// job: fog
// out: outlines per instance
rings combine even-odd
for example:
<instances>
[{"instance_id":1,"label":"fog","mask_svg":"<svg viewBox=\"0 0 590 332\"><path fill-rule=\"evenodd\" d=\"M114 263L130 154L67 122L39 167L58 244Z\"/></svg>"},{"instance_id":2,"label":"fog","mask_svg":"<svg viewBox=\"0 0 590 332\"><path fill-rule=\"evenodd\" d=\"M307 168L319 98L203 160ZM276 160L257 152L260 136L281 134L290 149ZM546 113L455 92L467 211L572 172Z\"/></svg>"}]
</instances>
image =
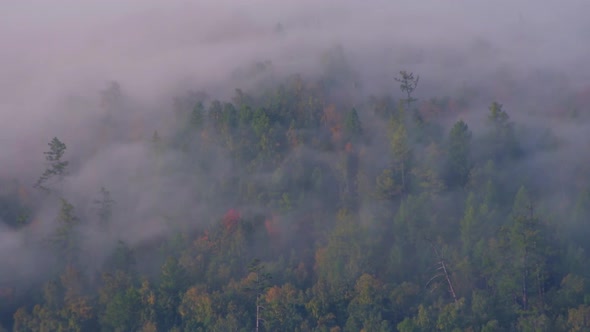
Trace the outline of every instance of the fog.
<instances>
[{"instance_id":1,"label":"fog","mask_svg":"<svg viewBox=\"0 0 590 332\"><path fill-rule=\"evenodd\" d=\"M504 103L513 118L542 123L549 120L541 115L552 109L561 98L588 88L590 45L589 1L582 1L435 1L312 1L308 0L194 1L20 1L4 0L0 21L0 138L3 149L0 159L0 180L19 179L34 199L43 200L31 187L44 168L43 153L52 137L58 136L69 147L66 158L72 162L71 174L62 191L73 200L80 216L92 213L91 204L102 186L109 188L115 198L121 222L113 232L133 245L165 233L167 224L153 215L155 210L181 211L182 216L201 221L228 208L222 201L216 206L201 204L195 187L208 188L211 178L220 177L230 171L222 154L210 150L206 156L216 165L211 176L200 178L186 177L183 172L163 180L149 175L156 170L148 168L143 179L130 184L148 158L143 141L149 139L155 130L165 133L171 119L173 98L189 91L205 91L213 96L226 98L233 95L234 88L253 88L252 78L237 73L257 61L272 61L273 75L280 77L296 73L313 76L322 70L321 55L333 47L341 46L359 78L362 95L390 93L396 97L401 96L394 76L401 70L411 71L422 76L416 98L461 94L477 90L479 98L469 119L479 121L492 100ZM0 266L15 273L1 273L6 280L33 273L39 268L31 263L40 253L25 243L23 234L27 231L45 233L52 229L56 213L55 208L43 207L34 216L36 228L17 231L0 228ZM118 82L125 100L116 111L101 105L101 93L114 81ZM102 141L97 124L110 112L121 123L120 127L113 125L109 138ZM89 231L88 247L94 251L111 246L112 241ZM554 127L556 132L575 137L587 129L584 124ZM180 157L172 153L164 157L164 164L176 166ZM123 133L137 118L141 120L136 133ZM553 168L553 163L541 155L534 160ZM566 159L572 152L563 150L560 155ZM16 259L15 252L22 252L25 259ZM519 93L506 93L501 87L506 87Z\"/></svg>"}]
</instances>

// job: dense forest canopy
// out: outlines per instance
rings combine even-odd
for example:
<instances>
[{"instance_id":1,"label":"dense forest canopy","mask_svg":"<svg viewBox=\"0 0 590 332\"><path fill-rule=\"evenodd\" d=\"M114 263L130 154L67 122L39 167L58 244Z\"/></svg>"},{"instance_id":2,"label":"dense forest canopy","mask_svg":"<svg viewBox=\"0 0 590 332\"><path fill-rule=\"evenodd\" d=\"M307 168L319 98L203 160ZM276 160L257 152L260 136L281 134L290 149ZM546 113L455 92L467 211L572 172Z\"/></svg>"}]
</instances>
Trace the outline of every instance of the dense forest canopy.
<instances>
[{"instance_id":1,"label":"dense forest canopy","mask_svg":"<svg viewBox=\"0 0 590 332\"><path fill-rule=\"evenodd\" d=\"M44 36L57 39L44 55L14 56L28 47L22 42L0 57L11 80L0 78L0 139L6 149L0 161L0 331L585 331L590 329L590 269L589 264L590 170L585 150L588 137L590 90L583 80L589 69L578 61L586 52L573 41L582 38L583 22L561 29L571 33L558 43L571 49L555 61L555 31L539 36L532 28L577 16L584 4L552 10L555 17L540 9L508 18L495 7L464 4L461 10L472 15L462 21L445 20L443 6L429 3L442 13L427 15L424 7L404 1L378 9L343 1L340 10L323 4L284 2L293 13L282 15L279 6L260 0L266 12L238 6L243 12L227 11L210 3L198 6L149 4L155 11L140 12L128 4L112 15L112 3L92 8L97 16L87 22L97 30L83 30L78 17L64 10L48 11L48 17L23 19L32 28L20 28L22 36L40 38L43 25L56 27ZM15 41L20 10L15 3L6 30L0 28L0 40ZM120 54L99 62L94 51L107 50L92 43L130 52L131 60ZM419 18L447 24L448 46L444 44L435 28L422 25ZM139 17L152 24L138 28L129 23ZM33 64L35 59L47 59L48 69ZM387 12L394 16L394 23L380 23ZM110 24L98 24L98 17L111 17ZM534 46L543 53L521 55ZM195 22L196 9L209 10ZM353 27L357 23L367 23L363 32ZM81 31L65 31L69 24ZM93 45L80 46L85 37Z\"/></svg>"}]
</instances>

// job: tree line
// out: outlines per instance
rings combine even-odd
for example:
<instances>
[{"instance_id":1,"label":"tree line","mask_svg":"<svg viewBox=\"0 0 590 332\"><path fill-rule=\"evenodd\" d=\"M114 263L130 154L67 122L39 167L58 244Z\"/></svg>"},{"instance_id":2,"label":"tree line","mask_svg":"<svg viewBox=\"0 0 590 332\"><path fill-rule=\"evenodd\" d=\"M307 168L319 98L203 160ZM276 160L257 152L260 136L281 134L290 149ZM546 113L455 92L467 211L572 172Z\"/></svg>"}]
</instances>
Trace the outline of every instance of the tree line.
<instances>
[{"instance_id":1,"label":"tree line","mask_svg":"<svg viewBox=\"0 0 590 332\"><path fill-rule=\"evenodd\" d=\"M5 330L22 331L509 331L585 331L590 329L590 311L587 225L589 196L588 175L583 169L566 184L562 201L542 191L542 179L529 175L525 166L535 155L555 153L562 147L549 128L522 130L502 104L492 101L477 132L460 115L474 112L467 103L441 98L418 100L414 95L420 77L402 70L396 80L400 83L401 97L377 96L352 104L333 98L334 81L330 79L309 80L296 75L272 87L248 93L238 89L231 101L213 100L194 94L178 97L174 105L175 128L165 135L155 131L144 143L150 150L149 165L157 165L154 177L172 177L179 172L207 175L213 179L209 188L193 187L198 199L225 204L226 213L193 222L197 226L174 231L148 245L133 247L121 239L97 271L87 268L88 253L84 249L85 227L94 227L108 233L119 220L117 194L104 187L96 189L94 218L87 219L61 187L71 172L66 143L53 137L45 154L46 169L35 183L38 194L58 207L53 233L42 241L58 262L52 271L44 271L43 282L26 287L6 284L0 292L0 311ZM36 206L25 201L17 186L0 197L0 216L11 228L25 230L31 225ZM214 173L216 166L207 156L219 149L228 160L230 172ZM179 164L170 165L163 156L172 151L182 157ZM531 146L531 137L545 137ZM171 216L172 223L188 222Z\"/></svg>"}]
</instances>

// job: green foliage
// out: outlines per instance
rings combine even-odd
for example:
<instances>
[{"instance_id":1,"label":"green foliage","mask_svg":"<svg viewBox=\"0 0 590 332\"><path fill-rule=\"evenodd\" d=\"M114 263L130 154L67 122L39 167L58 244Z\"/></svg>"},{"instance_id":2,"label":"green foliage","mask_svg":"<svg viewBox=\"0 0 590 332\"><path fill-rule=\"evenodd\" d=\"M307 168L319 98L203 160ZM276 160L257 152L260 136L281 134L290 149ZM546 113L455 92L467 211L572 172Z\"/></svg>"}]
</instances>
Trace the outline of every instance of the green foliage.
<instances>
[{"instance_id":1,"label":"green foliage","mask_svg":"<svg viewBox=\"0 0 590 332\"><path fill-rule=\"evenodd\" d=\"M0 178L0 219L11 226L23 215L22 242L34 249L36 236L51 231L50 242L59 262L49 271L40 271L34 283L12 281L11 266L29 266L21 260L29 251L11 253L0 280L0 322L16 331L253 331L258 323L260 331L587 331L590 311L588 252L589 178L583 166L570 177L539 176L520 160L526 142L527 153L548 159L559 145L553 143L533 144L534 139L545 136L545 129L522 131L497 102L491 104L485 128L459 121L454 98L434 99L416 108L414 93L420 78L403 70L397 79L405 98L395 101L389 95L351 102L355 76L341 48L333 48L323 58L324 77L312 82L297 76L267 85L260 94L237 89L232 100L209 100L192 94L175 102L176 119L163 136L156 132L145 140L151 153L138 179L154 181L152 186L139 186L155 202L149 218L165 218L172 232L146 239L143 233L113 234L128 224L115 214L113 194L102 187L93 210L83 210L94 198L85 196L82 186L67 193L79 195L70 200L43 195L30 197L16 182ZM56 192L54 185L68 174L65 156L66 145L54 137L46 154L48 166L35 187ZM102 97L112 116L123 97L117 85ZM104 243L104 252L89 252L86 240L95 233ZM135 204L117 200L117 210L134 219ZM270 64L257 64L248 77L270 69ZM49 211L57 211L56 223L45 222ZM103 232L96 233L96 218ZM128 241L113 241L126 234ZM559 191L552 185L560 180Z\"/></svg>"},{"instance_id":2,"label":"green foliage","mask_svg":"<svg viewBox=\"0 0 590 332\"><path fill-rule=\"evenodd\" d=\"M367 274L362 274L358 279L355 286L355 295L351 300L348 309L349 317L346 324L347 329L354 330L379 331L385 331L389 330L389 322L383 319L383 315L389 309L386 307L385 288L383 284L372 276Z\"/></svg>"},{"instance_id":3,"label":"green foliage","mask_svg":"<svg viewBox=\"0 0 590 332\"><path fill-rule=\"evenodd\" d=\"M214 313L211 298L207 292L197 287L190 287L183 296L183 298L178 310L182 318L184 329L192 331L205 330L213 326L214 318Z\"/></svg>"},{"instance_id":4,"label":"green foliage","mask_svg":"<svg viewBox=\"0 0 590 332\"><path fill-rule=\"evenodd\" d=\"M139 295L136 289L131 287L116 293L112 299L107 304L104 313L101 319L105 327L108 327L114 331L126 331L137 330L139 323L140 300Z\"/></svg>"},{"instance_id":5,"label":"green foliage","mask_svg":"<svg viewBox=\"0 0 590 332\"><path fill-rule=\"evenodd\" d=\"M0 184L0 186L4 187L5 193L0 192L0 220L13 227L20 227L25 226L30 222L31 216L31 212L30 207L25 204L18 194L19 188L18 183L16 183L12 186L5 184Z\"/></svg>"},{"instance_id":6,"label":"green foliage","mask_svg":"<svg viewBox=\"0 0 590 332\"><path fill-rule=\"evenodd\" d=\"M74 213L74 207L66 200L60 197L61 207L56 221L57 223L57 227L53 236L50 240L50 242L54 247L59 258L63 259L68 263L74 263L78 260L81 248L80 243L80 234L78 233L80 221Z\"/></svg>"},{"instance_id":7,"label":"green foliage","mask_svg":"<svg viewBox=\"0 0 590 332\"><path fill-rule=\"evenodd\" d=\"M112 271L122 271L126 273L130 273L134 272L136 264L135 254L133 250L123 241L119 240L115 249L111 257L107 261L105 265L105 269Z\"/></svg>"},{"instance_id":8,"label":"green foliage","mask_svg":"<svg viewBox=\"0 0 590 332\"><path fill-rule=\"evenodd\" d=\"M523 154L515 133L514 124L511 120L507 112L503 110L503 105L493 101L489 108L488 121L491 131L488 138L491 150L491 157L496 161L500 162L519 157Z\"/></svg>"},{"instance_id":9,"label":"green foliage","mask_svg":"<svg viewBox=\"0 0 590 332\"><path fill-rule=\"evenodd\" d=\"M411 166L412 150L409 143L408 136L405 124L403 122L403 117L399 122L392 118L391 123L390 145L393 159L394 168L400 179L402 192L405 192L409 184L408 174Z\"/></svg>"},{"instance_id":10,"label":"green foliage","mask_svg":"<svg viewBox=\"0 0 590 332\"><path fill-rule=\"evenodd\" d=\"M392 169L386 169L376 178L376 198L383 200L392 200L398 196L401 192L401 185L397 184L394 177Z\"/></svg>"},{"instance_id":11,"label":"green foliage","mask_svg":"<svg viewBox=\"0 0 590 332\"><path fill-rule=\"evenodd\" d=\"M259 259L253 259L248 266L249 277L250 283L246 289L254 293L257 297L261 295L270 287L270 283L272 279L271 274L265 271L265 267Z\"/></svg>"},{"instance_id":12,"label":"green foliage","mask_svg":"<svg viewBox=\"0 0 590 332\"><path fill-rule=\"evenodd\" d=\"M324 81L326 86L331 88L348 87L352 87L356 88L360 87L360 81L356 72L351 66L345 53L344 49L341 45L337 45L330 48L322 54L321 59Z\"/></svg>"},{"instance_id":13,"label":"green foliage","mask_svg":"<svg viewBox=\"0 0 590 332\"><path fill-rule=\"evenodd\" d=\"M200 129L204 126L205 122L205 108L203 103L199 101L194 107L191 113L190 119L190 123L192 127L196 129Z\"/></svg>"},{"instance_id":14,"label":"green foliage","mask_svg":"<svg viewBox=\"0 0 590 332\"><path fill-rule=\"evenodd\" d=\"M160 326L163 328L171 328L177 325L181 320L180 314L178 313L177 309L181 302L182 295L186 290L188 286L188 276L185 269L180 265L175 257L168 257L161 269L160 283L157 295L157 303L158 307L157 312L159 315Z\"/></svg>"},{"instance_id":15,"label":"green foliage","mask_svg":"<svg viewBox=\"0 0 590 332\"><path fill-rule=\"evenodd\" d=\"M286 284L280 287L278 285L268 289L264 295L262 303L263 307L262 313L264 330L274 331L281 330L295 331L298 330L303 322L304 304L303 294L291 284Z\"/></svg>"},{"instance_id":16,"label":"green foliage","mask_svg":"<svg viewBox=\"0 0 590 332\"><path fill-rule=\"evenodd\" d=\"M363 133L363 128L356 109L352 107L352 111L348 112L344 121L344 128L346 137L355 141L361 137Z\"/></svg>"},{"instance_id":17,"label":"green foliage","mask_svg":"<svg viewBox=\"0 0 590 332\"><path fill-rule=\"evenodd\" d=\"M472 134L466 123L460 120L452 128L449 135L448 158L447 183L462 187L467 184L472 165L471 152L471 140Z\"/></svg>"}]
</instances>

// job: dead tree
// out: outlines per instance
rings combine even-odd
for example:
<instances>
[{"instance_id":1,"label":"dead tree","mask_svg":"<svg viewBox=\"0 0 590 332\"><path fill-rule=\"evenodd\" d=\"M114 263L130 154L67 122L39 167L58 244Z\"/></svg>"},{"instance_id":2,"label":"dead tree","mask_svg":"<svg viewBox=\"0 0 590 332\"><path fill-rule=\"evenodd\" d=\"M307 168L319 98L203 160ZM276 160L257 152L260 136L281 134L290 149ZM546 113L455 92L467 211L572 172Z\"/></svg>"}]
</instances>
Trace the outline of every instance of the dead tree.
<instances>
[{"instance_id":1,"label":"dead tree","mask_svg":"<svg viewBox=\"0 0 590 332\"><path fill-rule=\"evenodd\" d=\"M396 81L400 83L400 90L405 93L407 98L405 100L409 109L412 102L416 101L416 99L412 97L412 93L416 88L418 84L420 77L418 76L414 76L414 73L405 71L400 71L399 76L395 78L395 82Z\"/></svg>"},{"instance_id":2,"label":"dead tree","mask_svg":"<svg viewBox=\"0 0 590 332\"><path fill-rule=\"evenodd\" d=\"M455 304L458 304L458 300L454 288L452 281L450 277L449 270L441 251L437 249L433 242L429 240L427 240L432 248L437 258L436 269L436 274L427 282L425 287L428 287L430 283L434 281L439 278L444 278L447 284L449 292L453 299Z\"/></svg>"},{"instance_id":3,"label":"dead tree","mask_svg":"<svg viewBox=\"0 0 590 332\"><path fill-rule=\"evenodd\" d=\"M248 268L249 272L256 274L256 278L253 282L253 285L246 287L246 289L253 292L255 296L256 314L255 331L258 332L260 327L260 322L264 323L264 319L261 316L261 310L264 310L264 306L260 304L264 293L270 285L270 281L272 277L265 269L263 265L259 259L254 259L250 264Z\"/></svg>"}]
</instances>

